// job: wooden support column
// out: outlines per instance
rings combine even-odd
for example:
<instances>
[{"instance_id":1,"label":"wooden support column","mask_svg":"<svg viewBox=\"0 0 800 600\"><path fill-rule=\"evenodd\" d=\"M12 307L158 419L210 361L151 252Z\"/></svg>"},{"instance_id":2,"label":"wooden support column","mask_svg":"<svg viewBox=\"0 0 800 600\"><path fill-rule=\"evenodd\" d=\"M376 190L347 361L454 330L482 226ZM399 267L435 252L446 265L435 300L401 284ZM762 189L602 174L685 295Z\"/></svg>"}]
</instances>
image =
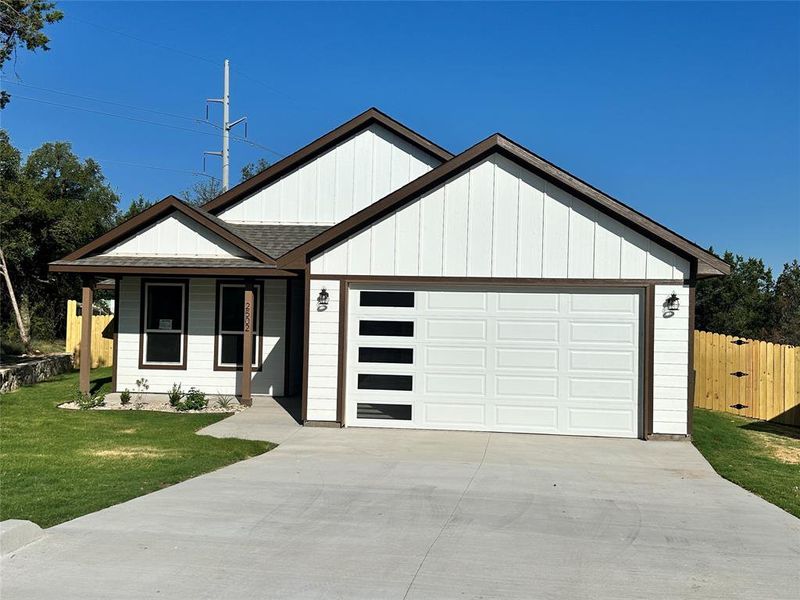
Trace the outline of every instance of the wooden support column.
<instances>
[{"instance_id":1,"label":"wooden support column","mask_svg":"<svg viewBox=\"0 0 800 600\"><path fill-rule=\"evenodd\" d=\"M255 306L254 291L254 284L252 279L245 280L244 299L244 325L242 366L241 387L241 403L245 405L252 405L252 395L251 391L252 375L253 331Z\"/></svg>"},{"instance_id":2,"label":"wooden support column","mask_svg":"<svg viewBox=\"0 0 800 600\"><path fill-rule=\"evenodd\" d=\"M94 280L88 277L83 279L82 296L81 328L79 378L79 388L82 393L89 393L90 387L90 374L92 358L91 351Z\"/></svg>"}]
</instances>

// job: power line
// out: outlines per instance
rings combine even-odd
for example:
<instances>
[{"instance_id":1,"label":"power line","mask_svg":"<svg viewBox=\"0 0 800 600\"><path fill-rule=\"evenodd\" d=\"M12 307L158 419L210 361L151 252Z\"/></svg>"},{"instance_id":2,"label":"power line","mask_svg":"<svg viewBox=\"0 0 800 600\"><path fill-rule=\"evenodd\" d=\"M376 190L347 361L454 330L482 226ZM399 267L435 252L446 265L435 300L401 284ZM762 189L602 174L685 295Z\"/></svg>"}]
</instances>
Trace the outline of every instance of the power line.
<instances>
[{"instance_id":1,"label":"power line","mask_svg":"<svg viewBox=\"0 0 800 600\"><path fill-rule=\"evenodd\" d=\"M170 51L198 60L214 64L219 64L217 60L191 53L156 42L120 31L112 28L85 20L74 16L70 16L71 20L77 21L99 29L108 31L116 34L125 37L166 50Z\"/></svg>"},{"instance_id":2,"label":"power line","mask_svg":"<svg viewBox=\"0 0 800 600\"><path fill-rule=\"evenodd\" d=\"M76 17L70 16L71 20L75 20L88 25L125 37L135 40L141 43L153 46L198 60L213 64L219 64L221 60L198 55L181 50L167 45L130 34ZM232 68L241 76L258 84L270 91L298 104L313 108L313 105L292 96L283 91L268 84L237 67Z\"/></svg>"},{"instance_id":3,"label":"power line","mask_svg":"<svg viewBox=\"0 0 800 600\"><path fill-rule=\"evenodd\" d=\"M214 180L218 180L218 178L203 172L190 170L151 165L140 163L104 158L89 157L100 163L114 163L123 165L150 169L157 170L168 171L206 177Z\"/></svg>"},{"instance_id":4,"label":"power line","mask_svg":"<svg viewBox=\"0 0 800 600\"><path fill-rule=\"evenodd\" d=\"M197 134L211 136L217 136L213 133L179 126L115 113L111 113L94 109L69 105L51 101L16 94L14 98L32 101L53 106L86 112L111 117L119 118L135 122L144 123ZM272 153L280 157L286 156L277 151L247 139L236 136L231 136L232 140L259 148ZM204 121L196 120L201 123L207 123Z\"/></svg>"},{"instance_id":5,"label":"power line","mask_svg":"<svg viewBox=\"0 0 800 600\"><path fill-rule=\"evenodd\" d=\"M162 111L145 107L97 98L59 90L24 83L10 80L3 80L3 83L10 84L71 97L137 110L165 116L187 120L199 123L205 123L207 122L197 117Z\"/></svg>"}]
</instances>

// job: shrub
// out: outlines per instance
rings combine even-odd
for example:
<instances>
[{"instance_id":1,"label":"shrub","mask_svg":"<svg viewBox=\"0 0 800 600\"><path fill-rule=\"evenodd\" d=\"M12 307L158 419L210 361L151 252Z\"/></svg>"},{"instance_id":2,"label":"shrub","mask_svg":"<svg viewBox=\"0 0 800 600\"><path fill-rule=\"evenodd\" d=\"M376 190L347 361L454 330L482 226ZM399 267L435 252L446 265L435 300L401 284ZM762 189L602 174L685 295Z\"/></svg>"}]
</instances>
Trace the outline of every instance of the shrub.
<instances>
[{"instance_id":1,"label":"shrub","mask_svg":"<svg viewBox=\"0 0 800 600\"><path fill-rule=\"evenodd\" d=\"M126 405L130 403L131 399L131 394L130 390L126 388L125 390L120 393L120 401L122 405Z\"/></svg>"},{"instance_id":2,"label":"shrub","mask_svg":"<svg viewBox=\"0 0 800 600\"><path fill-rule=\"evenodd\" d=\"M225 410L229 409L232 405L234 400L233 396L225 394L219 394L216 403L217 407Z\"/></svg>"},{"instance_id":3,"label":"shrub","mask_svg":"<svg viewBox=\"0 0 800 600\"><path fill-rule=\"evenodd\" d=\"M181 385L173 383L172 387L167 393L169 400L169 402L172 407L176 407L184 396L184 394L181 388Z\"/></svg>"},{"instance_id":4,"label":"shrub","mask_svg":"<svg viewBox=\"0 0 800 600\"><path fill-rule=\"evenodd\" d=\"M186 394L184 399L178 402L175 406L176 410L181 411L198 410L202 410L206 408L208 403L204 393L193 387L192 386Z\"/></svg>"},{"instance_id":5,"label":"shrub","mask_svg":"<svg viewBox=\"0 0 800 600\"><path fill-rule=\"evenodd\" d=\"M80 410L86 410L105 405L105 400L104 402L105 395L99 392L93 393L84 393L77 389L75 395L75 400Z\"/></svg>"}]
</instances>

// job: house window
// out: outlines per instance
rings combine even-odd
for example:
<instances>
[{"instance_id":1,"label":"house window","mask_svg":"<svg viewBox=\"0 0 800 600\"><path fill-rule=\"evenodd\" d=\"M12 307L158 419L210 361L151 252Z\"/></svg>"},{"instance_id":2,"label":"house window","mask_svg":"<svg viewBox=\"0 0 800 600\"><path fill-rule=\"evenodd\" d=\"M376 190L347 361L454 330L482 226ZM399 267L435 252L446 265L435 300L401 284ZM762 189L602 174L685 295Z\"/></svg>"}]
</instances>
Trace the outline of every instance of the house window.
<instances>
[{"instance_id":1,"label":"house window","mask_svg":"<svg viewBox=\"0 0 800 600\"><path fill-rule=\"evenodd\" d=\"M144 281L143 285L142 298L143 305L142 326L142 366L184 369L186 365L186 325L188 310L188 281Z\"/></svg>"},{"instance_id":2,"label":"house window","mask_svg":"<svg viewBox=\"0 0 800 600\"><path fill-rule=\"evenodd\" d=\"M225 283L219 282L217 290L217 320L215 369L225 369L240 370L242 366L243 345L244 337L244 297L245 287L243 283ZM252 324L252 333L253 339L251 361L252 367L258 367L260 363L261 348L260 323L262 290L260 285L256 284L253 289L254 295L254 302Z\"/></svg>"}]
</instances>

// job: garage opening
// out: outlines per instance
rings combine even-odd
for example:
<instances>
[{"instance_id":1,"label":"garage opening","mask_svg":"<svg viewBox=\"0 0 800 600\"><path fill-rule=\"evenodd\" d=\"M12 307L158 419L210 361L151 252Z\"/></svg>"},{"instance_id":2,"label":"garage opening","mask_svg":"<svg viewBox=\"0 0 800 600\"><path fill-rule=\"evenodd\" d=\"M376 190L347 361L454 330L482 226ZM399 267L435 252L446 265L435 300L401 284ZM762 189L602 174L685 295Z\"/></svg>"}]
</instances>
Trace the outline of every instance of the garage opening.
<instances>
[{"instance_id":1,"label":"garage opening","mask_svg":"<svg viewBox=\"0 0 800 600\"><path fill-rule=\"evenodd\" d=\"M345 419L347 426L398 427L625 437L641 437L642 423L643 290L635 288L547 288L539 286L500 287L356 285L349 287Z\"/></svg>"}]
</instances>

